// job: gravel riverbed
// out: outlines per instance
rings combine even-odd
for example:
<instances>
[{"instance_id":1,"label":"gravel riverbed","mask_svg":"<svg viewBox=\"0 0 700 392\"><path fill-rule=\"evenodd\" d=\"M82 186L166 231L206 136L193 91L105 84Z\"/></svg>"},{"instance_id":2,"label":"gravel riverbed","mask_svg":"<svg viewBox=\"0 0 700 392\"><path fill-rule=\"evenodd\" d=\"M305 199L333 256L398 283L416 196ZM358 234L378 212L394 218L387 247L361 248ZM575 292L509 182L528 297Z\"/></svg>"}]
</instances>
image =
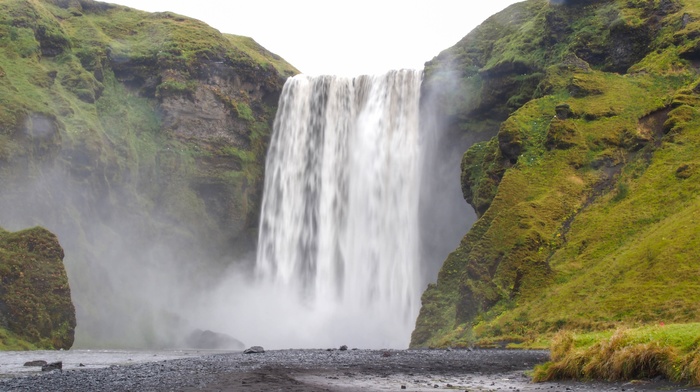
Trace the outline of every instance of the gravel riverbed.
<instances>
[{"instance_id":1,"label":"gravel riverbed","mask_svg":"<svg viewBox=\"0 0 700 392\"><path fill-rule=\"evenodd\" d=\"M475 391L632 391L666 390L679 391L696 389L659 380L651 382L604 383L565 382L532 384L527 374L536 364L548 361L548 351L491 350L276 350L258 354L228 353L123 365L115 365L104 368L82 368L28 375L14 376L0 380L0 391L69 391L73 392L112 391L310 391L423 391L446 390Z\"/></svg>"}]
</instances>

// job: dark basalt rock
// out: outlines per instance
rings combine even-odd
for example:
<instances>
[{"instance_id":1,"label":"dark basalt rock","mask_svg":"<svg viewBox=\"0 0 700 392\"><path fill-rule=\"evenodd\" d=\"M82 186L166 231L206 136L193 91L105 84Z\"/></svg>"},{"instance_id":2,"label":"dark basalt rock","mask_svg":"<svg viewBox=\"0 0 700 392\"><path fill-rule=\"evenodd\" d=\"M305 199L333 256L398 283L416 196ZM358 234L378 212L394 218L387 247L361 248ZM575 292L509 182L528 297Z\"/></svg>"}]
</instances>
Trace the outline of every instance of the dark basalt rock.
<instances>
[{"instance_id":1,"label":"dark basalt rock","mask_svg":"<svg viewBox=\"0 0 700 392\"><path fill-rule=\"evenodd\" d=\"M260 354L265 352L264 348L261 346L252 346L244 351L245 354Z\"/></svg>"},{"instance_id":2,"label":"dark basalt rock","mask_svg":"<svg viewBox=\"0 0 700 392\"><path fill-rule=\"evenodd\" d=\"M56 370L62 370L62 363L63 362L60 361L56 362L44 365L41 368L43 372L51 371Z\"/></svg>"},{"instance_id":3,"label":"dark basalt rock","mask_svg":"<svg viewBox=\"0 0 700 392\"><path fill-rule=\"evenodd\" d=\"M42 367L48 364L47 361L41 360L37 360L33 361L25 362L23 366L28 367Z\"/></svg>"}]
</instances>

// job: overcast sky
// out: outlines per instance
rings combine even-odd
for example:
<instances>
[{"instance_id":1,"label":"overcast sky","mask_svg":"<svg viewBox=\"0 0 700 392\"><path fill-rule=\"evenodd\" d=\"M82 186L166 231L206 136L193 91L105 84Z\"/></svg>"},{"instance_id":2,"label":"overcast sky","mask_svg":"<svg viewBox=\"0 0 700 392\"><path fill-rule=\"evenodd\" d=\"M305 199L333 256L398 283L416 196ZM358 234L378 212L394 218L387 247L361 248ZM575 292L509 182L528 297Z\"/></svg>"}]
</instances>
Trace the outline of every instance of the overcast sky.
<instances>
[{"instance_id":1,"label":"overcast sky","mask_svg":"<svg viewBox=\"0 0 700 392\"><path fill-rule=\"evenodd\" d=\"M250 36L267 49L279 55L306 74L337 74L349 76L380 73L393 69L405 68L422 69L424 63L454 44L489 16L518 1L515 0L435 0L414 2L403 0L366 0L340 1L298 0L294 1L268 0L223 1L219 0L106 0L146 11L170 11L201 20L225 33Z\"/></svg>"}]
</instances>

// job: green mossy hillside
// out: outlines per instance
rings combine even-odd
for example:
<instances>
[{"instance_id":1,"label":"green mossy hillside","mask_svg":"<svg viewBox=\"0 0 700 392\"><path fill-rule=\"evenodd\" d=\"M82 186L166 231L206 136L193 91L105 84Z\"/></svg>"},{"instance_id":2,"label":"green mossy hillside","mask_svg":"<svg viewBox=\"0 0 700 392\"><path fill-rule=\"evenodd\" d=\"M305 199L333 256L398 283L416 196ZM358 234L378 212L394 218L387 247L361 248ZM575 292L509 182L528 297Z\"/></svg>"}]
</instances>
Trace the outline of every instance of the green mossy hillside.
<instances>
[{"instance_id":1,"label":"green mossy hillside","mask_svg":"<svg viewBox=\"0 0 700 392\"><path fill-rule=\"evenodd\" d=\"M6 350L45 349L69 349L73 345L76 322L75 309L71 299L71 294L63 261L64 253L55 235L40 227L12 233L0 229L0 309L0 349Z\"/></svg>"},{"instance_id":2,"label":"green mossy hillside","mask_svg":"<svg viewBox=\"0 0 700 392\"><path fill-rule=\"evenodd\" d=\"M697 68L700 40L700 5L690 1L595 1L558 5L532 0L516 4L489 19L454 47L442 53L426 67L426 85L438 89L448 72L460 79L460 88L444 94L442 111L467 132L483 131L486 117L501 116L492 139L472 146L462 160L462 188L466 200L476 209L479 219L445 263L436 282L427 288L411 343L413 347L536 345L561 330L603 330L625 326L694 322L700 317L698 227L700 184L695 180L700 162L700 79ZM491 86L507 86L503 91Z\"/></svg>"},{"instance_id":3,"label":"green mossy hillside","mask_svg":"<svg viewBox=\"0 0 700 392\"><path fill-rule=\"evenodd\" d=\"M149 306L137 298L123 298L138 291L123 288L138 277L145 281L136 288L147 292L147 269L160 269L175 282L193 282L180 288L183 296L208 275L214 275L254 249L266 150L279 94L287 77L299 71L249 38L221 33L197 20L168 12L149 13L126 7L89 0L1 0L0 5L0 181L0 226L17 229L40 224L62 237L82 337L91 343L116 346L153 344L154 329L154 309L135 311Z\"/></svg>"}]
</instances>

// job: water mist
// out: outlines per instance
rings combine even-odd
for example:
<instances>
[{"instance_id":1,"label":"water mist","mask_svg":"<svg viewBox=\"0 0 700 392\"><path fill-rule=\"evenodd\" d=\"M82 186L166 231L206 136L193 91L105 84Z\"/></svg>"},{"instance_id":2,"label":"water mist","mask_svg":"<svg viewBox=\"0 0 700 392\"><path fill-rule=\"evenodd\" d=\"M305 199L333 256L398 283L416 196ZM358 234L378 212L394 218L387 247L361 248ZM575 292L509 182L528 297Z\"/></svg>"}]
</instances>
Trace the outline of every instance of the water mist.
<instances>
[{"instance_id":1,"label":"water mist","mask_svg":"<svg viewBox=\"0 0 700 392\"><path fill-rule=\"evenodd\" d=\"M268 154L256 260L244 260L236 253L221 261L205 240L195 236L180 236L172 220L127 197L98 198L94 207L84 199L95 192L90 183L78 188L60 168L46 170L40 178L0 190L0 218L5 228L16 229L41 224L57 233L66 250L66 265L79 317L78 347L181 347L183 339L194 329L207 329L233 336L248 345L263 345L267 349L337 347L343 344L361 348L407 348L419 308L421 294L428 281L433 281L440 263L465 231L463 214L469 210L459 194L458 160L464 150L451 135L444 139L419 116L421 102L421 71L402 70L376 76L345 77L300 75L289 79L283 88ZM112 183L114 195L130 194Z\"/></svg>"}]
</instances>

